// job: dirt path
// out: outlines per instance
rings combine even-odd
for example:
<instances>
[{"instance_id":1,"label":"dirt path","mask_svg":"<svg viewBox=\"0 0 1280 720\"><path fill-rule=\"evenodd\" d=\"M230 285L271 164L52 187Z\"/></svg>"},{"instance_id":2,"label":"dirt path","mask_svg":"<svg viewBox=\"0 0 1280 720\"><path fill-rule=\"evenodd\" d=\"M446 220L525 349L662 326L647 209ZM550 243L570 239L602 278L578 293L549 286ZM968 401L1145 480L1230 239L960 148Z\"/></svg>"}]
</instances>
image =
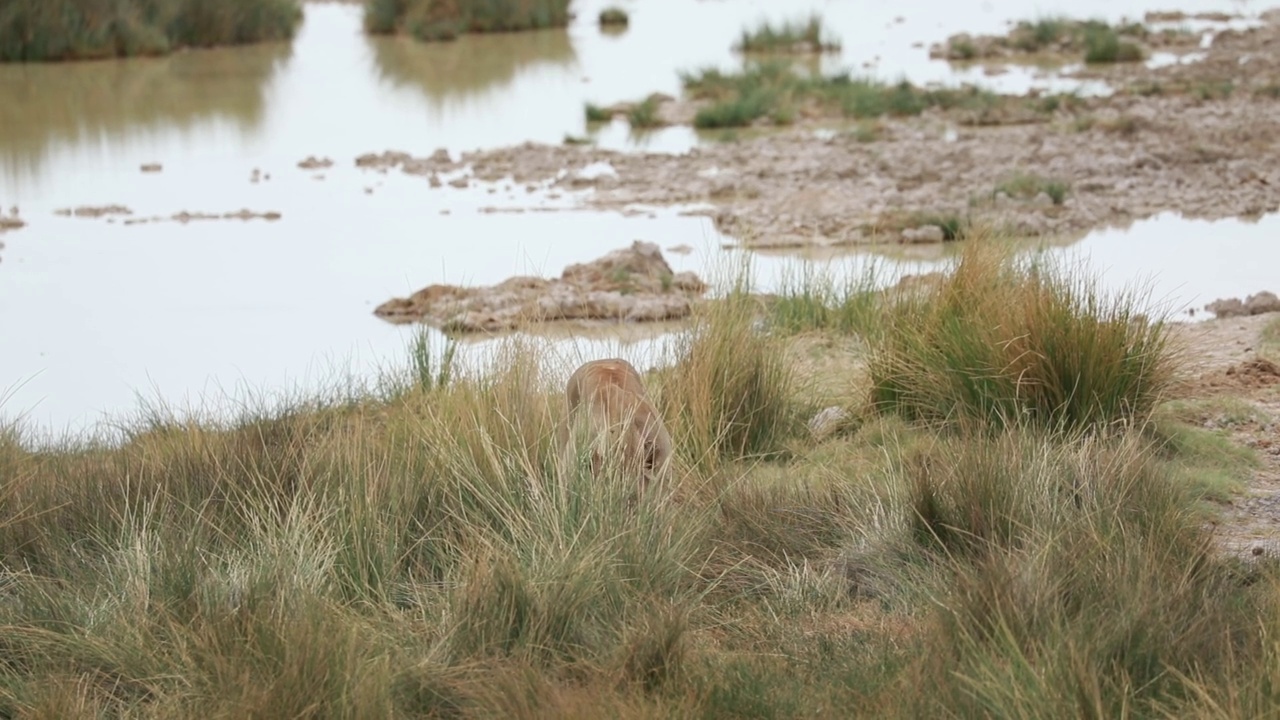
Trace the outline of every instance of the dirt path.
<instances>
[{"instance_id":1,"label":"dirt path","mask_svg":"<svg viewBox=\"0 0 1280 720\"><path fill-rule=\"evenodd\" d=\"M1222 508L1222 518L1217 528L1219 542L1224 551L1247 558L1259 555L1280 557L1280 366L1259 355L1261 331L1278 316L1270 314L1252 317L1216 320L1183 327L1179 335L1189 343L1192 354L1193 396L1197 398L1229 398L1239 401L1252 410L1249 417L1209 417L1204 420L1206 427L1225 429L1235 443L1254 449L1260 462L1244 492Z\"/></svg>"}]
</instances>

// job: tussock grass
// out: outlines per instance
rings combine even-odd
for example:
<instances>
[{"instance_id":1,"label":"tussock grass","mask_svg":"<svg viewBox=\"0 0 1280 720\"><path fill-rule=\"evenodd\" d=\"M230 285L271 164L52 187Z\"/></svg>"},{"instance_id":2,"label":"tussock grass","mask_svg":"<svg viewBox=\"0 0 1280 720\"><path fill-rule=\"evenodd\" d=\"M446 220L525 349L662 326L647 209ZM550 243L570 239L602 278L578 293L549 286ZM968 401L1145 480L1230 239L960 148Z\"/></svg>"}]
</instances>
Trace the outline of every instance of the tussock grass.
<instances>
[{"instance_id":1,"label":"tussock grass","mask_svg":"<svg viewBox=\"0 0 1280 720\"><path fill-rule=\"evenodd\" d=\"M870 401L879 411L900 413L909 418L933 422L966 419L1001 427L1031 424L1065 429L1099 428L1115 424L1142 424L1173 383L1175 366L1164 324L1146 317L1138 297L1130 293L1107 299L1094 282L1046 260L1018 260L1007 248L989 240L970 239L955 271L930 290L904 295L887 314L887 327L873 351L869 367L873 382Z\"/></svg>"},{"instance_id":2,"label":"tussock grass","mask_svg":"<svg viewBox=\"0 0 1280 720\"><path fill-rule=\"evenodd\" d=\"M438 0L365 0L365 27L368 32L378 34L405 32L422 41L436 41L451 40L464 33L508 32L565 27L569 19L569 0L460 0L445 2Z\"/></svg>"},{"instance_id":3,"label":"tussock grass","mask_svg":"<svg viewBox=\"0 0 1280 720\"><path fill-rule=\"evenodd\" d=\"M1216 558L1195 514L1188 511L1188 491L1170 478L1139 437L1059 439L1021 432L987 439L946 440L905 464L910 526L917 544L948 557L965 557L946 581L920 673L922 709L945 708L964 716L988 714L1047 717L1175 715L1197 693L1187 677L1198 676L1218 693L1241 678L1234 669L1241 662L1254 682L1271 676L1261 663L1270 653L1275 631L1273 614L1277 598L1274 572L1247 571Z\"/></svg>"},{"instance_id":4,"label":"tussock grass","mask_svg":"<svg viewBox=\"0 0 1280 720\"><path fill-rule=\"evenodd\" d=\"M829 34L820 15L813 14L803 19L785 21L777 25L767 21L762 21L753 29L744 29L740 38L734 45L733 49L738 52L757 53L805 53L840 52L841 42Z\"/></svg>"},{"instance_id":5,"label":"tussock grass","mask_svg":"<svg viewBox=\"0 0 1280 720\"><path fill-rule=\"evenodd\" d=\"M247 412L235 423L212 424L153 412L134 421L120 444L84 441L36 449L18 425L0 430L0 716L422 717L811 717L838 714L856 717L1261 717L1274 710L1280 586L1269 562L1246 565L1213 551L1203 496L1188 471L1233 463L1237 451L1184 424L1214 409L1173 407L1146 426L1103 432L1018 422L992 427L988 416L952 413L940 428L892 414L866 417L856 430L815 443L796 431L803 388L784 339L757 322L775 316L752 294L745 271L729 279L677 343L676 363L645 378L679 447L675 483L641 493L612 469L590 478L583 457L563 463L557 444L567 372L525 340L505 340L492 371L482 374L421 337L411 343L404 367L375 394L314 399ZM919 320L918 333L956 345L916 300L984 343L995 337L960 309L1004 325L1014 307L1067 343L1108 342L1106 325L1078 335L1110 306L1061 305L1063 287L1000 254L974 251L934 289L821 320L829 328L855 326L882 349L902 340L905 320ZM793 280L810 295L861 298L864 281L812 274ZM921 365L931 382L968 365ZM1153 368L1173 357L1152 344Z\"/></svg>"},{"instance_id":6,"label":"tussock grass","mask_svg":"<svg viewBox=\"0 0 1280 720\"><path fill-rule=\"evenodd\" d=\"M94 59L125 56L162 55L184 47L205 47L290 39L293 35L302 16L297 0L222 0L212 3L199 0L16 0L0 6L0 61L50 61Z\"/></svg>"},{"instance_id":7,"label":"tussock grass","mask_svg":"<svg viewBox=\"0 0 1280 720\"><path fill-rule=\"evenodd\" d=\"M695 316L693 332L678 340L676 365L663 373L659 400L679 451L688 465L705 473L712 473L725 461L767 458L783 452L786 440L796 432L799 421L792 403L795 382L781 339L759 331L760 305L752 294L743 268L725 298L701 308Z\"/></svg>"}]
</instances>

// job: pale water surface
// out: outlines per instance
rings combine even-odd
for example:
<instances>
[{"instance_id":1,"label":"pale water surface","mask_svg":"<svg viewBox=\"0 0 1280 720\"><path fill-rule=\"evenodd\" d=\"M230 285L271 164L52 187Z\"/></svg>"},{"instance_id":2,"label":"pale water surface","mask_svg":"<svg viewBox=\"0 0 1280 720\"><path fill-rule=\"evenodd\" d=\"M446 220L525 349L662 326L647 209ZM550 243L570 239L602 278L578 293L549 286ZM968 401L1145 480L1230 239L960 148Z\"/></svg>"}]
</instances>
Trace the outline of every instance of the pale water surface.
<instances>
[{"instance_id":1,"label":"pale water surface","mask_svg":"<svg viewBox=\"0 0 1280 720\"><path fill-rule=\"evenodd\" d=\"M549 274L637 239L698 248L692 256L667 255L677 270L724 266L723 239L707 220L658 209L652 217L590 212L485 213L480 208L530 203L523 190L430 189L423 178L360 172L351 162L359 153L395 149L423 155L443 146L453 152L584 134L583 103L606 103L679 90L678 71L709 65L731 68L739 61L729 49L743 25L820 10L845 47L823 66L923 82L979 82L1007 92L1065 82L1017 72L990 78L927 59L927 45L957 31L996 32L1009 20L1060 12L1117 19L1172 5L1151 1L1029 4L1010 0L925 2L654 0L625 2L632 24L623 35L602 34L593 21L603 3L578 0L578 20L566 31L465 38L457 43L425 45L402 39L369 39L361 31L358 5L307 4L305 23L293 43L181 54L170 58L52 65L0 65L0 207L18 206L29 226L3 236L0 271L0 417L24 416L32 427L78 429L136 407L137 394L179 405L201 403L203 397L314 388L342 373L367 379L380 367L402 362L409 332L371 316L375 304L433 282L491 283L515 273ZM1071 249L1089 253L1114 283L1154 276L1157 289L1190 303L1267 288L1264 267L1277 267L1276 221L1198 224L1169 217L1090 237ZM283 219L134 225L56 216L61 207L124 204L141 217L181 212L277 211ZM683 152L699 141L690 129L635 137L621 122L596 132L602 146ZM570 360L601 352L621 352L643 364L660 361L662 341L553 340ZM765 290L794 259L761 254L752 267ZM1197 0L1176 3L1176 9L1254 12L1250 2ZM333 158L334 168L312 173L295 166L307 155ZM889 275L930 267L888 260ZM482 359L494 346L467 344L469 354ZM160 174L138 172L148 161L164 164ZM840 259L856 272L866 255ZM255 168L271 179L250 183Z\"/></svg>"}]
</instances>

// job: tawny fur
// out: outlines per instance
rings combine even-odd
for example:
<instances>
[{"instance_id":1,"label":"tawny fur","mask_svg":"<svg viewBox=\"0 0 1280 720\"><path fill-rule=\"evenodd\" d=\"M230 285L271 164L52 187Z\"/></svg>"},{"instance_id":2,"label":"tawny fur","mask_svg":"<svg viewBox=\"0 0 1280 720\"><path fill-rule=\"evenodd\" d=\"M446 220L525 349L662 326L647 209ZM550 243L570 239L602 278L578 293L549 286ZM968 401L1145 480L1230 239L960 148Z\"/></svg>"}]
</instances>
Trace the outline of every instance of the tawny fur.
<instances>
[{"instance_id":1,"label":"tawny fur","mask_svg":"<svg viewBox=\"0 0 1280 720\"><path fill-rule=\"evenodd\" d=\"M673 443L660 415L650 400L639 372L626 360L611 358L590 361L577 368L568 380L565 391L568 410L567 419L561 430L561 443L565 459L572 460L577 452L574 439L588 432L592 448L591 457L593 472L600 473L604 454L618 452L622 468L638 475L642 487L653 481L664 479L669 472Z\"/></svg>"}]
</instances>

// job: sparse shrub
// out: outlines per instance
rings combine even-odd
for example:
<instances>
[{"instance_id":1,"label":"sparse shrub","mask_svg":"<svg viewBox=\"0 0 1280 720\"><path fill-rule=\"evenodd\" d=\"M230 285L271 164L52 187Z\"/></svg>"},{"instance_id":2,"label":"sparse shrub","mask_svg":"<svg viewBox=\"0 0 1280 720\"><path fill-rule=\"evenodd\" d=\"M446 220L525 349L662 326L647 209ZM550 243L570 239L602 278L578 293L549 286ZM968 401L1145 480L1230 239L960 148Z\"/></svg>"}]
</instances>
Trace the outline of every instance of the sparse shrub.
<instances>
[{"instance_id":1,"label":"sparse shrub","mask_svg":"<svg viewBox=\"0 0 1280 720\"><path fill-rule=\"evenodd\" d=\"M423 41L451 40L463 33L507 32L542 29L566 26L569 19L568 0L366 0L365 13L365 27L369 33L383 33L406 32Z\"/></svg>"},{"instance_id":2,"label":"sparse shrub","mask_svg":"<svg viewBox=\"0 0 1280 720\"><path fill-rule=\"evenodd\" d=\"M1084 37L1085 55L1085 63L1116 63L1141 61L1144 57L1142 49L1137 45L1131 42L1123 40L1115 30L1104 25L1092 25L1085 29Z\"/></svg>"},{"instance_id":3,"label":"sparse shrub","mask_svg":"<svg viewBox=\"0 0 1280 720\"><path fill-rule=\"evenodd\" d=\"M851 134L855 141L861 143L869 143L874 142L880 139L882 131L881 127L878 123L861 121L857 123Z\"/></svg>"},{"instance_id":4,"label":"sparse shrub","mask_svg":"<svg viewBox=\"0 0 1280 720\"><path fill-rule=\"evenodd\" d=\"M302 16L297 0L227 0L215 3L192 0L42 0L36 3L19 0L0 9L0 61L46 61L79 60L141 55L162 55L180 48L243 44L292 38Z\"/></svg>"},{"instance_id":5,"label":"sparse shrub","mask_svg":"<svg viewBox=\"0 0 1280 720\"><path fill-rule=\"evenodd\" d=\"M1122 135L1132 135L1140 131L1146 121L1131 115L1125 114L1121 114L1116 116L1093 121L1092 125L1106 131Z\"/></svg>"},{"instance_id":6,"label":"sparse shrub","mask_svg":"<svg viewBox=\"0 0 1280 720\"><path fill-rule=\"evenodd\" d=\"M972 41L964 40L954 44L952 47L957 58L961 60L971 60L977 57L978 52L977 48Z\"/></svg>"},{"instance_id":7,"label":"sparse shrub","mask_svg":"<svg viewBox=\"0 0 1280 720\"><path fill-rule=\"evenodd\" d=\"M662 122L658 114L658 103L654 98L650 97L634 105L628 113L628 120L631 127L637 129L646 129L660 126Z\"/></svg>"},{"instance_id":8,"label":"sparse shrub","mask_svg":"<svg viewBox=\"0 0 1280 720\"><path fill-rule=\"evenodd\" d=\"M1075 25L1072 21L1061 17L1047 17L1033 22L1021 21L1010 34L1011 43L1017 48L1029 52L1035 52L1067 39L1072 35Z\"/></svg>"},{"instance_id":9,"label":"sparse shrub","mask_svg":"<svg viewBox=\"0 0 1280 720\"><path fill-rule=\"evenodd\" d=\"M1234 84L1229 81L1221 81L1217 82L1201 82L1192 87L1191 91L1191 95L1196 98L1203 101L1224 99L1230 97L1234 90Z\"/></svg>"},{"instance_id":10,"label":"sparse shrub","mask_svg":"<svg viewBox=\"0 0 1280 720\"><path fill-rule=\"evenodd\" d=\"M719 103L699 110L695 116L694 123L695 127L704 129L747 127L768 113L774 101L774 94L764 90L760 90L753 93Z\"/></svg>"},{"instance_id":11,"label":"sparse shrub","mask_svg":"<svg viewBox=\"0 0 1280 720\"><path fill-rule=\"evenodd\" d=\"M601 26L625 27L629 24L629 17L627 12L621 8L615 6L606 8L600 12L598 20Z\"/></svg>"},{"instance_id":12,"label":"sparse shrub","mask_svg":"<svg viewBox=\"0 0 1280 720\"><path fill-rule=\"evenodd\" d=\"M814 14L806 19L798 21L787 21L775 27L771 22L762 22L753 30L744 30L739 40L732 49L741 52L774 53L800 53L839 52L842 44L836 39L829 37L825 30L821 16Z\"/></svg>"},{"instance_id":13,"label":"sparse shrub","mask_svg":"<svg viewBox=\"0 0 1280 720\"><path fill-rule=\"evenodd\" d=\"M611 121L611 114L604 109L591 103L587 103L585 107L585 114L587 122L591 123L606 122Z\"/></svg>"},{"instance_id":14,"label":"sparse shrub","mask_svg":"<svg viewBox=\"0 0 1280 720\"><path fill-rule=\"evenodd\" d=\"M1280 99L1280 84L1274 82L1255 88L1254 93L1255 97L1274 99Z\"/></svg>"},{"instance_id":15,"label":"sparse shrub","mask_svg":"<svg viewBox=\"0 0 1280 720\"><path fill-rule=\"evenodd\" d=\"M1044 192L1056 205L1061 205L1069 191L1069 185L1064 181L1045 178L1038 175L1025 173L1016 173L997 184L994 192L1003 192L1013 198L1026 199L1034 198Z\"/></svg>"},{"instance_id":16,"label":"sparse shrub","mask_svg":"<svg viewBox=\"0 0 1280 720\"><path fill-rule=\"evenodd\" d=\"M903 296L886 313L886 329L874 348L869 370L872 379L871 404L881 412L896 412L913 419L937 422L971 420L999 427L1030 424L1059 429L1095 429L1118 423L1143 423L1173 380L1173 361L1163 323L1146 320L1131 295L1107 300L1091 281L1069 276L1045 260L1017 260L989 241L970 241L954 271L933 290Z\"/></svg>"}]
</instances>

